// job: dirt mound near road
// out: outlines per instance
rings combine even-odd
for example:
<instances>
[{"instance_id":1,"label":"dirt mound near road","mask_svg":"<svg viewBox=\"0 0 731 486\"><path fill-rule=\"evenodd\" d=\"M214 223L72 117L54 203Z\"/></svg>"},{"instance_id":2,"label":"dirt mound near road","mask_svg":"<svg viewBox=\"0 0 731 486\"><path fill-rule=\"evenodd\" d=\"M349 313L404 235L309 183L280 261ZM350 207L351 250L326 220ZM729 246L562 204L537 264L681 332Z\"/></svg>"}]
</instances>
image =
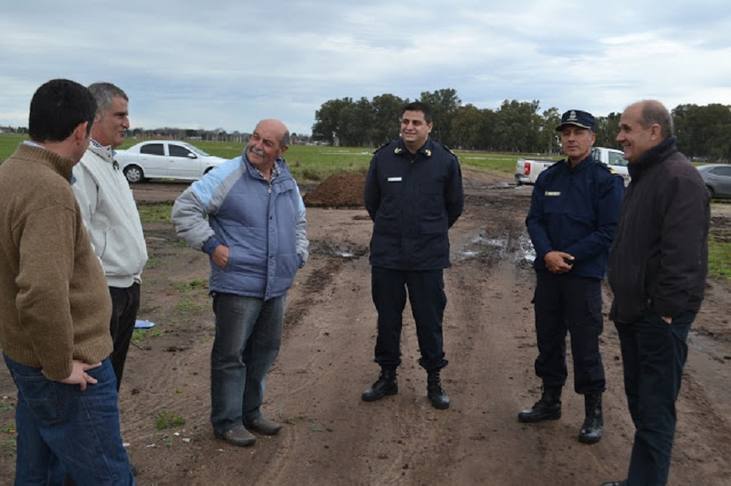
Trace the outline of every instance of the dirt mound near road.
<instances>
[{"instance_id":1,"label":"dirt mound near road","mask_svg":"<svg viewBox=\"0 0 731 486\"><path fill-rule=\"evenodd\" d=\"M349 208L364 207L363 195L366 173L342 172L331 176L326 179L313 190L305 194L304 199L306 205L313 207L326 207Z\"/></svg>"}]
</instances>

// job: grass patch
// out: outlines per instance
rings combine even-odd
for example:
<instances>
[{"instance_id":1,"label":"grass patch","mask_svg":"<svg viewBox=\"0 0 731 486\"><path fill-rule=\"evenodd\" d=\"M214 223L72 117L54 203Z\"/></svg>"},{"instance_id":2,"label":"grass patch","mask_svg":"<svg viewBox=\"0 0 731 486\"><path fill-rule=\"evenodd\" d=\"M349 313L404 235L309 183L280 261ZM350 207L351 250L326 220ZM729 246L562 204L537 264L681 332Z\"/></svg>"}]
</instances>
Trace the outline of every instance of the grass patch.
<instances>
[{"instance_id":1,"label":"grass patch","mask_svg":"<svg viewBox=\"0 0 731 486\"><path fill-rule=\"evenodd\" d=\"M184 314L195 313L199 312L204 309L205 306L192 300L189 296L183 296L178 302L175 307L175 311L179 314Z\"/></svg>"},{"instance_id":2,"label":"grass patch","mask_svg":"<svg viewBox=\"0 0 731 486\"><path fill-rule=\"evenodd\" d=\"M135 329L131 338L132 342L138 345L142 343L146 338L153 338L161 336L163 332L159 327L155 327L151 329Z\"/></svg>"},{"instance_id":3,"label":"grass patch","mask_svg":"<svg viewBox=\"0 0 731 486\"><path fill-rule=\"evenodd\" d=\"M186 282L173 282L172 285L178 292L185 293L190 292L201 289L208 289L208 283L207 279L200 279L194 279L190 281Z\"/></svg>"},{"instance_id":4,"label":"grass patch","mask_svg":"<svg viewBox=\"0 0 731 486\"><path fill-rule=\"evenodd\" d=\"M344 171L363 171L367 169L375 148L369 147L340 147L305 145L291 145L286 153L286 159L292 173L297 180L315 182L320 181L333 174ZM516 160L524 155L513 153L496 153L480 151L467 151L457 150L456 153L464 166L510 174L514 171ZM228 159L241 155L244 147L243 143L203 141L197 140L190 143L209 153ZM14 134L1 134L0 139L0 162L8 157L27 136ZM158 207L158 209L150 209L154 221L169 221L169 207L165 210L161 208L169 205L152 204L139 206L141 214L144 206ZM142 140L127 138L119 148L128 148ZM554 158L534 154L529 157ZM168 211L164 217L155 211Z\"/></svg>"},{"instance_id":5,"label":"grass patch","mask_svg":"<svg viewBox=\"0 0 731 486\"><path fill-rule=\"evenodd\" d=\"M731 242L721 241L713 237L709 237L709 276L711 277L731 280Z\"/></svg>"},{"instance_id":6,"label":"grass patch","mask_svg":"<svg viewBox=\"0 0 731 486\"><path fill-rule=\"evenodd\" d=\"M175 427L181 426L185 424L185 419L179 415L173 412L169 411L163 410L156 416L155 421L155 428L159 431L169 429Z\"/></svg>"},{"instance_id":7,"label":"grass patch","mask_svg":"<svg viewBox=\"0 0 731 486\"><path fill-rule=\"evenodd\" d=\"M14 153L17 148L19 144L28 139L28 135L12 134L0 134L0 164L7 158Z\"/></svg>"},{"instance_id":8,"label":"grass patch","mask_svg":"<svg viewBox=\"0 0 731 486\"><path fill-rule=\"evenodd\" d=\"M171 215L172 203L154 203L152 204L138 204L138 211L140 215L141 222L144 224L157 223L171 223Z\"/></svg>"}]
</instances>

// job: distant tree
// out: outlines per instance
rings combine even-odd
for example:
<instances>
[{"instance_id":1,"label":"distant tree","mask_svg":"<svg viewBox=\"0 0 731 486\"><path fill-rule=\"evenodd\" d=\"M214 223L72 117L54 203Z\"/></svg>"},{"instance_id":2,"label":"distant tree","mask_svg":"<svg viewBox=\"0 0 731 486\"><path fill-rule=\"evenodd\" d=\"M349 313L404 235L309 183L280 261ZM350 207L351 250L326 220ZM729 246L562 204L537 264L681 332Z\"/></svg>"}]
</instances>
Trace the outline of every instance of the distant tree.
<instances>
[{"instance_id":1,"label":"distant tree","mask_svg":"<svg viewBox=\"0 0 731 486\"><path fill-rule=\"evenodd\" d=\"M596 141L595 146L614 148L619 148L616 139L619 129L619 120L622 114L613 112L604 117L600 116L596 118Z\"/></svg>"},{"instance_id":2,"label":"distant tree","mask_svg":"<svg viewBox=\"0 0 731 486\"><path fill-rule=\"evenodd\" d=\"M452 118L452 123L450 131L450 136L454 144L455 148L474 149L484 148L486 141L482 138L483 118L481 110L471 104L467 104L458 108L455 112Z\"/></svg>"},{"instance_id":3,"label":"distant tree","mask_svg":"<svg viewBox=\"0 0 731 486\"><path fill-rule=\"evenodd\" d=\"M714 160L731 160L731 107L720 104L712 104L701 106L690 104L677 106L672 112L679 149L687 155L693 157L702 157Z\"/></svg>"},{"instance_id":4,"label":"distant tree","mask_svg":"<svg viewBox=\"0 0 731 486\"><path fill-rule=\"evenodd\" d=\"M374 97L371 103L373 110L372 126L370 132L370 140L373 146L378 146L399 136L399 119L402 107L409 101L392 94L387 93Z\"/></svg>"},{"instance_id":5,"label":"distant tree","mask_svg":"<svg viewBox=\"0 0 731 486\"><path fill-rule=\"evenodd\" d=\"M343 129L341 120L345 117L343 111L349 108L354 104L351 98L343 98L339 99L329 100L322 104L320 109L315 113L315 123L312 128L313 132L313 139L323 141L330 144L334 144L336 137L341 137Z\"/></svg>"},{"instance_id":6,"label":"distant tree","mask_svg":"<svg viewBox=\"0 0 731 486\"><path fill-rule=\"evenodd\" d=\"M460 106L461 102L455 89L450 88L445 89L440 89L433 92L422 92L420 96L419 100L429 105L432 111L434 127L432 131L433 138L449 145L455 145L451 132L452 119Z\"/></svg>"}]
</instances>

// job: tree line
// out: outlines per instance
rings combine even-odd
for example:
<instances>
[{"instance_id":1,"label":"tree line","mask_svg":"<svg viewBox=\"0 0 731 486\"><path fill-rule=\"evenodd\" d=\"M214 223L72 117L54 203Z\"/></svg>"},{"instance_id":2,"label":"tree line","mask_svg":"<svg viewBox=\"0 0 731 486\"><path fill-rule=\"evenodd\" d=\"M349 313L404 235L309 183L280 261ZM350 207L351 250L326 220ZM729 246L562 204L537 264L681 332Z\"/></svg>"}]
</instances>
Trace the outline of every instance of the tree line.
<instances>
[{"instance_id":1,"label":"tree line","mask_svg":"<svg viewBox=\"0 0 731 486\"><path fill-rule=\"evenodd\" d=\"M449 88L428 92L422 92L418 100L431 106L434 125L432 137L454 148L509 152L557 154L560 149L555 127L559 124L561 114L555 106L542 111L538 100L526 101L504 100L498 109L479 108L471 104L463 104L454 89ZM383 94L370 99L363 97L357 100L348 97L325 101L316 112L312 133L313 140L335 145L376 147L398 136L399 128L398 120L402 106L410 101L392 94ZM684 104L672 110L680 150L690 157L714 160L731 160L731 106L719 104L704 105ZM606 116L596 116L596 146L617 147L615 139L621 114L612 112Z\"/></svg>"}]
</instances>

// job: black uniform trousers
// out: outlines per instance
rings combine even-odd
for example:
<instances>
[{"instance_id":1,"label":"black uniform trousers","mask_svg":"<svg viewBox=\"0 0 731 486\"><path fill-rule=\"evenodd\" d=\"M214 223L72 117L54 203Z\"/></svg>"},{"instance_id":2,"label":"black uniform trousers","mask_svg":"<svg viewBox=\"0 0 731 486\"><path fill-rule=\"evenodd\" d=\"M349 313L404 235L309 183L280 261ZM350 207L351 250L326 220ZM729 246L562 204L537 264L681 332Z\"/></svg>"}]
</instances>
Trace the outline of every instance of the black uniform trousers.
<instances>
[{"instance_id":1,"label":"black uniform trousers","mask_svg":"<svg viewBox=\"0 0 731 486\"><path fill-rule=\"evenodd\" d=\"M535 373L542 379L544 387L560 388L564 385L567 378L566 355L566 334L570 332L574 377L574 388L577 393L600 392L605 391L605 379L598 339L603 330L601 284L601 279L574 276L569 273L556 274L545 271L538 271L534 301L535 321L539 354L535 362Z\"/></svg>"},{"instance_id":2,"label":"black uniform trousers","mask_svg":"<svg viewBox=\"0 0 731 486\"><path fill-rule=\"evenodd\" d=\"M444 359L442 325L443 315L447 300L444 291L443 273L442 269L421 271L406 271L372 267L372 298L378 313L378 335L375 348L375 361L383 368L394 369L400 365L400 339L402 327L402 316L406 301L407 291L414 319L421 356L419 364L428 371L439 370L447 365L448 360Z\"/></svg>"},{"instance_id":3,"label":"black uniform trousers","mask_svg":"<svg viewBox=\"0 0 731 486\"><path fill-rule=\"evenodd\" d=\"M136 318L140 303L140 285L135 283L127 288L109 287L109 290L112 302L112 313L110 321L110 330L113 342L113 350L110 357L117 381L117 391L120 387L126 358L135 326Z\"/></svg>"},{"instance_id":4,"label":"black uniform trousers","mask_svg":"<svg viewBox=\"0 0 731 486\"><path fill-rule=\"evenodd\" d=\"M687 336L696 313L691 311L682 313L673 318L672 324L667 324L660 316L648 310L640 319L631 323L615 323L619 334L624 370L624 381L629 410L636 429L628 473L628 486L664 486L667 481L671 458L671 452L676 422L675 404L681 386L682 372L687 356Z\"/></svg>"}]
</instances>

